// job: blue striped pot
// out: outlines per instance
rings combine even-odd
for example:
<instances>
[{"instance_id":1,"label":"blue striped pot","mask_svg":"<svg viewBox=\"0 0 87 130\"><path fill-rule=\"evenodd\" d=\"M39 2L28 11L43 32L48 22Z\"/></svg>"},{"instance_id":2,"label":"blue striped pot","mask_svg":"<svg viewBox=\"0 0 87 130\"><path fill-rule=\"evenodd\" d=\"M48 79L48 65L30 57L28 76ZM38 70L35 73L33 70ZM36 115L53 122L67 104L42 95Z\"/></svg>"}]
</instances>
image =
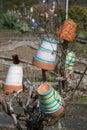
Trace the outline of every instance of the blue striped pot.
<instances>
[{"instance_id":1,"label":"blue striped pot","mask_svg":"<svg viewBox=\"0 0 87 130\"><path fill-rule=\"evenodd\" d=\"M40 68L47 70L54 70L55 69L56 61L56 56L57 46L58 42L48 39L45 39L44 37L43 41L38 50L34 56L32 62L32 64Z\"/></svg>"},{"instance_id":2,"label":"blue striped pot","mask_svg":"<svg viewBox=\"0 0 87 130\"><path fill-rule=\"evenodd\" d=\"M64 110L63 102L61 97L58 92L54 90L55 89L48 84L49 83L45 83L41 85L37 88L37 90L40 104L40 108L42 112L49 115L54 117L60 115Z\"/></svg>"},{"instance_id":3,"label":"blue striped pot","mask_svg":"<svg viewBox=\"0 0 87 130\"><path fill-rule=\"evenodd\" d=\"M65 66L65 70L66 76L68 76L72 74L73 74L74 70L74 65L75 63L76 53L72 51L69 52L68 50L66 57Z\"/></svg>"}]
</instances>

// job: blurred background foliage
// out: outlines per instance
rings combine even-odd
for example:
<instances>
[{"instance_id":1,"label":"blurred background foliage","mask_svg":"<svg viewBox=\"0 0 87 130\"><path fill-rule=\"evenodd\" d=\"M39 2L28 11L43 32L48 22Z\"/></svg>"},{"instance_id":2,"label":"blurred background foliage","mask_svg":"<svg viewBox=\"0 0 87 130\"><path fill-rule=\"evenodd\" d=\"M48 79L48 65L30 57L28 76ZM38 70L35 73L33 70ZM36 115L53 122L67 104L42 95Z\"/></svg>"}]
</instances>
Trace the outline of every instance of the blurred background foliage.
<instances>
[{"instance_id":1,"label":"blurred background foliage","mask_svg":"<svg viewBox=\"0 0 87 130\"><path fill-rule=\"evenodd\" d=\"M66 14L65 8L65 4L64 0L61 2L60 0L56 1L56 3L57 1L54 12L52 9L52 0L48 3L42 4L40 0L19 0L21 1L15 0L1 0L0 3L0 27L2 28L13 29L18 30L24 32L30 32L30 27L34 29L39 32L41 32L45 31L45 33L48 32L55 32L57 28L59 28L61 24L62 24L65 19L65 12ZM69 19L71 19L77 23L77 34L82 31L87 31L87 8L86 6L76 5L76 2L73 0L74 2L73 6L72 4L73 3L69 1ZM78 2L81 3L81 1Z\"/></svg>"},{"instance_id":2,"label":"blurred background foliage","mask_svg":"<svg viewBox=\"0 0 87 130\"><path fill-rule=\"evenodd\" d=\"M18 8L21 7L23 4L24 2L26 6L30 7L34 4L36 4L40 1L38 0L0 0L0 4L1 6L0 11L2 7L4 12L6 12L9 8L9 10L13 9L16 4L17 9Z\"/></svg>"}]
</instances>

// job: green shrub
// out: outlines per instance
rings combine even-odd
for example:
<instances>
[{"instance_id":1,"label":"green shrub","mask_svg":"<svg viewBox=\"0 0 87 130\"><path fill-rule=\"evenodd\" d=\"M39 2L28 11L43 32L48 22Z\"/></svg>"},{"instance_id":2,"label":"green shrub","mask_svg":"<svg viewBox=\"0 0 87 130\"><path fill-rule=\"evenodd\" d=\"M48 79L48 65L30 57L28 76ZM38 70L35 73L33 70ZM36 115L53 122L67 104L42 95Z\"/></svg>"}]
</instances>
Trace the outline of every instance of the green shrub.
<instances>
[{"instance_id":1,"label":"green shrub","mask_svg":"<svg viewBox=\"0 0 87 130\"><path fill-rule=\"evenodd\" d=\"M2 26L4 26L6 28L11 29L15 29L16 28L15 25L19 23L19 20L17 15L13 13L9 12L8 12L4 14L3 15L1 21Z\"/></svg>"},{"instance_id":2,"label":"green shrub","mask_svg":"<svg viewBox=\"0 0 87 130\"><path fill-rule=\"evenodd\" d=\"M80 99L80 97L76 100L79 102L87 102L87 97L81 97Z\"/></svg>"},{"instance_id":3,"label":"green shrub","mask_svg":"<svg viewBox=\"0 0 87 130\"><path fill-rule=\"evenodd\" d=\"M77 33L78 33L80 32L78 31L87 30L87 7L79 6L72 6L69 8L68 17L68 18L73 20L73 21L77 23ZM65 20L66 13L65 8L57 8L56 11L58 18L59 19L61 23Z\"/></svg>"},{"instance_id":4,"label":"green shrub","mask_svg":"<svg viewBox=\"0 0 87 130\"><path fill-rule=\"evenodd\" d=\"M71 6L69 9L69 13L68 17L69 15L69 19L71 19L78 23L87 22L87 7L79 6ZM65 20L65 15L66 11L65 13L65 8L57 8L56 10L57 16L62 18L62 20Z\"/></svg>"},{"instance_id":5,"label":"green shrub","mask_svg":"<svg viewBox=\"0 0 87 130\"><path fill-rule=\"evenodd\" d=\"M84 28L85 30L85 26L87 22L87 8L86 7L78 6L73 6L69 8L69 18L73 19L78 25L77 27L80 28L77 30L82 30Z\"/></svg>"},{"instance_id":6,"label":"green shrub","mask_svg":"<svg viewBox=\"0 0 87 130\"><path fill-rule=\"evenodd\" d=\"M56 12L58 19L61 21L59 22L63 22L65 19L65 13L66 13L64 8L60 7L62 8L58 8L55 10L55 14Z\"/></svg>"},{"instance_id":7,"label":"green shrub","mask_svg":"<svg viewBox=\"0 0 87 130\"><path fill-rule=\"evenodd\" d=\"M22 21L18 21L20 22L15 24L15 29L17 29L23 33L28 32L29 32L29 28L28 25L24 22Z\"/></svg>"},{"instance_id":8,"label":"green shrub","mask_svg":"<svg viewBox=\"0 0 87 130\"><path fill-rule=\"evenodd\" d=\"M69 8L69 17L78 23L83 23L87 21L87 8L86 7L78 6L73 6Z\"/></svg>"},{"instance_id":9,"label":"green shrub","mask_svg":"<svg viewBox=\"0 0 87 130\"><path fill-rule=\"evenodd\" d=\"M28 25L24 22L20 20L16 12L9 12L11 11L8 12L4 14L3 15L1 20L0 21L1 25L5 28L10 29L17 29L22 32L28 32L29 30L29 29Z\"/></svg>"}]
</instances>

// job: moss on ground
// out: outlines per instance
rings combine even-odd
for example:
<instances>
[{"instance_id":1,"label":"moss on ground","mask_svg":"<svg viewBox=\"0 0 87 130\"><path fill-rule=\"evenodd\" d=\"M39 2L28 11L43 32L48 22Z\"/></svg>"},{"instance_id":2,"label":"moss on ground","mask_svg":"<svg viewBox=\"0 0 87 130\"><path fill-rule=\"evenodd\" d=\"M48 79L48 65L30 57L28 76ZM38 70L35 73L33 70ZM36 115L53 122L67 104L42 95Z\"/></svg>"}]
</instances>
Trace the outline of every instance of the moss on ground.
<instances>
[{"instance_id":1,"label":"moss on ground","mask_svg":"<svg viewBox=\"0 0 87 130\"><path fill-rule=\"evenodd\" d=\"M76 100L79 102L87 102L87 97L82 97L81 99L81 97Z\"/></svg>"}]
</instances>

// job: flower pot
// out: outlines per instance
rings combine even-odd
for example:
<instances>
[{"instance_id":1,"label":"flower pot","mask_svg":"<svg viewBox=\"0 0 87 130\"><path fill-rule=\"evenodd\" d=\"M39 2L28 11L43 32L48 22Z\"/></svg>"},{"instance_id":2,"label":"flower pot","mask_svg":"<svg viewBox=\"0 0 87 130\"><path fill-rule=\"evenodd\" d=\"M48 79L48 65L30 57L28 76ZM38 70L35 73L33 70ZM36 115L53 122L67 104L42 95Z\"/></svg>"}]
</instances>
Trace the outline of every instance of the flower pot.
<instances>
[{"instance_id":1,"label":"flower pot","mask_svg":"<svg viewBox=\"0 0 87 130\"><path fill-rule=\"evenodd\" d=\"M61 28L60 26L60 29L57 34L57 36L58 36L62 39L66 40L70 42L73 42L75 38L76 34L76 25L77 27L76 23L71 20L65 20L62 26Z\"/></svg>"},{"instance_id":2,"label":"flower pot","mask_svg":"<svg viewBox=\"0 0 87 130\"><path fill-rule=\"evenodd\" d=\"M66 77L72 79L74 76L74 72L73 71L71 72L67 70L66 69L64 73Z\"/></svg>"},{"instance_id":3,"label":"flower pot","mask_svg":"<svg viewBox=\"0 0 87 130\"><path fill-rule=\"evenodd\" d=\"M72 51L69 52L68 50L66 57L65 66L65 76L68 77L73 78L74 74L74 67L76 55L76 53Z\"/></svg>"},{"instance_id":4,"label":"flower pot","mask_svg":"<svg viewBox=\"0 0 87 130\"><path fill-rule=\"evenodd\" d=\"M13 93L15 91L19 91L17 90L23 89L22 83L23 79L23 72L22 65L21 67L18 63L18 65L14 64L11 64L8 71L6 78L6 80L4 84L3 89L5 92Z\"/></svg>"},{"instance_id":5,"label":"flower pot","mask_svg":"<svg viewBox=\"0 0 87 130\"><path fill-rule=\"evenodd\" d=\"M55 89L48 84L49 83L45 83L41 85L40 85L37 89L38 94L40 103L40 108L42 112L53 117L59 116L64 110L64 108L63 104L62 99L58 92L54 90Z\"/></svg>"},{"instance_id":6,"label":"flower pot","mask_svg":"<svg viewBox=\"0 0 87 130\"><path fill-rule=\"evenodd\" d=\"M43 39L43 41L39 48L37 52L34 56L32 62L32 64L40 68L47 70L54 70L55 68L56 62L56 58L57 44L59 44L55 41L53 41L49 39Z\"/></svg>"}]
</instances>

